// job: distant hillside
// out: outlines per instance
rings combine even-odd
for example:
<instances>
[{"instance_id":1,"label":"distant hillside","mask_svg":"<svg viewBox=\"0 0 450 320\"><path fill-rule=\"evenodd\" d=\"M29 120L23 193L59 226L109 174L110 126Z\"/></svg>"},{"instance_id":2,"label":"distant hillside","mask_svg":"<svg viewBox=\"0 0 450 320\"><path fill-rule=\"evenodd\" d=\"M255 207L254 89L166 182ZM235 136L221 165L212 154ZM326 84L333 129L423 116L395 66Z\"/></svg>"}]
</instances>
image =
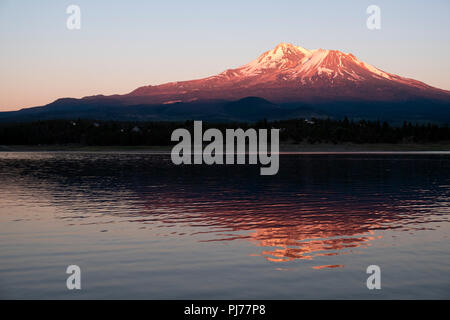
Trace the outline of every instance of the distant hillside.
<instances>
[{"instance_id":1,"label":"distant hillside","mask_svg":"<svg viewBox=\"0 0 450 320\"><path fill-rule=\"evenodd\" d=\"M175 121L192 119L215 121L256 121L264 119L274 120L316 117L320 118L381 120L399 124L404 120L418 122L450 123L450 92L430 86L422 82L386 72L358 59L352 54L334 50L310 50L287 43L281 43L273 49L267 51L254 60L243 66L233 69L229 69L217 75L197 80L171 82L166 84L142 86L127 94L106 96L98 95L75 99L66 98L57 100L45 106L0 113L0 122L29 121L56 119L85 119L131 121Z\"/></svg>"},{"instance_id":2,"label":"distant hillside","mask_svg":"<svg viewBox=\"0 0 450 320\"><path fill-rule=\"evenodd\" d=\"M202 120L222 122L243 121L252 122L265 119L270 120L277 120L303 118L322 118L341 119L346 118L358 120L376 120L387 121L393 124L400 124L403 120L422 123L429 122L445 124L450 122L450 106L447 102L428 100L422 100L399 102L332 102L312 104L306 103L287 103L277 104L261 98L253 97L248 97L235 101L219 100L187 103L179 102L170 104L150 105L124 105L121 101L110 98L88 99L60 99L46 106L31 108L8 112L0 112L0 122L25 122L41 120L64 119L79 119L129 121L169 121Z\"/></svg>"}]
</instances>

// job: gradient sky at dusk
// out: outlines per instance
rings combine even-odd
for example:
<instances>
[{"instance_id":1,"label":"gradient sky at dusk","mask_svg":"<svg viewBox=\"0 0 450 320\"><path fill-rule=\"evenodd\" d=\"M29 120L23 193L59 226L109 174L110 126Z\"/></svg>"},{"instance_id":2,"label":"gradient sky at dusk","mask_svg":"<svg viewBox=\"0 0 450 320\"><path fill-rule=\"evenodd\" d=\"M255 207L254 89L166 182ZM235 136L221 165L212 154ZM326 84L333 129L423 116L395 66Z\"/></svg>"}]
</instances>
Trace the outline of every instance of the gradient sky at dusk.
<instances>
[{"instance_id":1,"label":"gradient sky at dusk","mask_svg":"<svg viewBox=\"0 0 450 320\"><path fill-rule=\"evenodd\" d=\"M230 0L225 1L185 0L144 1L136 0L121 1L77 0L66 1L0 0L0 111L10 110L46 104L60 97L79 97L97 94L125 94L140 86L180 80L187 80L209 76L247 63L281 42L289 42L309 49L324 48L353 53L357 58L389 72L416 79L437 87L450 90L450 0L418 1L344 0L340 1ZM366 8L372 4L381 6L382 30L372 31L366 28ZM66 9L71 3L81 7L81 30L67 30L66 25Z\"/></svg>"}]
</instances>

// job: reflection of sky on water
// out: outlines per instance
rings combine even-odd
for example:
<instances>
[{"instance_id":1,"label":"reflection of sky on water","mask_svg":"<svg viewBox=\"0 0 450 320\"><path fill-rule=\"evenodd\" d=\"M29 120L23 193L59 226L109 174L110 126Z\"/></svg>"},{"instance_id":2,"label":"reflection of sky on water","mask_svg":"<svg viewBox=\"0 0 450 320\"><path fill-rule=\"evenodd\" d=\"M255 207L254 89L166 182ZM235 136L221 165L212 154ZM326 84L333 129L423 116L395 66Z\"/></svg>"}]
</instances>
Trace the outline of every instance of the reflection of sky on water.
<instances>
[{"instance_id":1,"label":"reflection of sky on water","mask_svg":"<svg viewBox=\"0 0 450 320\"><path fill-rule=\"evenodd\" d=\"M40 154L10 154L0 156L3 200L12 203L41 200L56 208L56 217L70 225L103 224L111 223L120 218L127 222L160 229L159 237L190 237L202 242L230 242L244 240L261 247L260 255L272 262L283 262L352 253L371 245L372 240L382 237L377 231L384 230L412 231L429 228L431 222L448 222L449 206L449 155L354 155L336 156L324 155L282 155L279 175L272 177L260 177L258 166L229 167L225 166L192 166L176 167L171 164L169 156L137 154L110 154L46 153ZM344 265L320 265L313 268L338 268ZM99 220L99 216L109 218Z\"/></svg>"}]
</instances>

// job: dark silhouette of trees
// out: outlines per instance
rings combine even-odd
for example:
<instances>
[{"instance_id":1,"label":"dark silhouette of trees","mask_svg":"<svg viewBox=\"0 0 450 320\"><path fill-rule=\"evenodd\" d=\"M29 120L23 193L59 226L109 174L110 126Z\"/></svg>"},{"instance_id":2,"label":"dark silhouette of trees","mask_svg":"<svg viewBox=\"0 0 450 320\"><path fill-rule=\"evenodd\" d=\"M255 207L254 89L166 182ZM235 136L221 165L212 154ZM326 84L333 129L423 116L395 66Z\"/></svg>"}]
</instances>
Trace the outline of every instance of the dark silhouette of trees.
<instances>
[{"instance_id":1,"label":"dark silhouette of trees","mask_svg":"<svg viewBox=\"0 0 450 320\"><path fill-rule=\"evenodd\" d=\"M178 128L185 128L193 132L193 121L177 122L131 122L78 120L52 120L22 123L6 123L0 124L0 145L62 145L69 144L106 146L107 145L124 145L135 146L139 145L158 146L175 144L170 141L171 133ZM346 118L342 120L320 119L300 119L273 121L264 120L254 123L213 123L203 122L203 129L217 128L224 133L226 129L241 128L245 130L249 128L261 129L280 128L280 142L289 143L359 143L426 143L450 141L450 130L448 125L440 126L433 124L413 124L405 121L402 126L392 126L386 122L359 120L361 121L353 121Z\"/></svg>"}]
</instances>

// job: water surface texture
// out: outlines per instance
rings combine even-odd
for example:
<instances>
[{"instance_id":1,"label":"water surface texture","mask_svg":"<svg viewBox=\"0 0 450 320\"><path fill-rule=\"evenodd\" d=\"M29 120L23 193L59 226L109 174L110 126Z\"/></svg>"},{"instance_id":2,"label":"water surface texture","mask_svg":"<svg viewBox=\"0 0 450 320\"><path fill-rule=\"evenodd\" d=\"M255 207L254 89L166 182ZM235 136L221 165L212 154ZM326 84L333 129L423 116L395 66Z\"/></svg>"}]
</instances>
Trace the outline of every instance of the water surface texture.
<instances>
[{"instance_id":1,"label":"water surface texture","mask_svg":"<svg viewBox=\"0 0 450 320\"><path fill-rule=\"evenodd\" d=\"M70 152L2 152L0 159L0 298L57 298L244 299L358 298L367 299L394 298L450 298L450 208L450 154L293 154L281 156L279 173L275 176L260 176L257 165L225 166L174 166L169 155L133 152L90 153ZM74 263L82 269L82 290L67 290L65 269ZM368 290L366 267L377 264L381 269L382 290Z\"/></svg>"}]
</instances>

